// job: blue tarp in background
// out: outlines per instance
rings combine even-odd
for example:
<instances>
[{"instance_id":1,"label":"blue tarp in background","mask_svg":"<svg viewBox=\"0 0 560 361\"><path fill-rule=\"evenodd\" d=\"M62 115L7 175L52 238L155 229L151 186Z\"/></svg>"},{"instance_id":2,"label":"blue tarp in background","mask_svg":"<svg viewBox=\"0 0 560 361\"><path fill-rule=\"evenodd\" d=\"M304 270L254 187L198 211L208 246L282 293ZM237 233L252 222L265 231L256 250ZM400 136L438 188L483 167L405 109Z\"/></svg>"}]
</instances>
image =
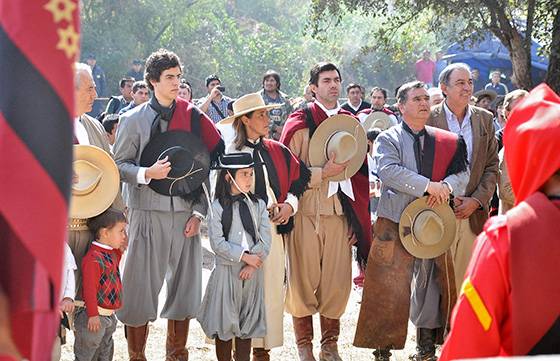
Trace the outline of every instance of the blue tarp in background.
<instances>
[{"instance_id":1,"label":"blue tarp in background","mask_svg":"<svg viewBox=\"0 0 560 361\"><path fill-rule=\"evenodd\" d=\"M480 79L489 79L490 72L494 70L500 70L506 75L506 79L502 79L502 82L506 84L510 90L515 88L511 83L512 67L509 52L505 46L492 34L488 33L482 40L475 42L468 40L464 44L455 43L449 46L443 59L451 63L461 62L466 63L472 68L480 69ZM534 85L543 81L548 67L548 59L537 54L540 46L537 42L533 41L531 51L532 68L531 73Z\"/></svg>"}]
</instances>

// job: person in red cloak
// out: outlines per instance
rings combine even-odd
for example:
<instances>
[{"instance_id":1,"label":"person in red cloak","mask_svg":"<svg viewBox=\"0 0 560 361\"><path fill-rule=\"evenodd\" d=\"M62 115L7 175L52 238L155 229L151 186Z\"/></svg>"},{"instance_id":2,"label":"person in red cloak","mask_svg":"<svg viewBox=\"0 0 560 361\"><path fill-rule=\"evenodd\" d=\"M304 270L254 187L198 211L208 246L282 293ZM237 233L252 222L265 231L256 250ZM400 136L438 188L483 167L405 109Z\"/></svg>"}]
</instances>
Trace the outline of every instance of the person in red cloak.
<instances>
[{"instance_id":1,"label":"person in red cloak","mask_svg":"<svg viewBox=\"0 0 560 361\"><path fill-rule=\"evenodd\" d=\"M491 218L478 238L453 316L451 331L443 347L440 360L446 360L498 356L560 354L560 269L557 264L560 259L560 235L556 230L560 217L560 98L547 85L541 84L512 111L504 134L505 156L517 205L504 215Z\"/></svg>"}]
</instances>

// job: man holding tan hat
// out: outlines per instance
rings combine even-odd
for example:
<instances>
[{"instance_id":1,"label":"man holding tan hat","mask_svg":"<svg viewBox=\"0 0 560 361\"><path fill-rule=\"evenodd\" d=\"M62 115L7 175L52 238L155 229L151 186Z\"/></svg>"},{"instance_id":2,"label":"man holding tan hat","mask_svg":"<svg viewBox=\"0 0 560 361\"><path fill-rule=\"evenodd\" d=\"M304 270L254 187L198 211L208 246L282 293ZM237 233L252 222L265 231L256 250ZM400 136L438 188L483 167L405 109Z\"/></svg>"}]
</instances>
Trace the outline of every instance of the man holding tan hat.
<instances>
[{"instance_id":1,"label":"man holding tan hat","mask_svg":"<svg viewBox=\"0 0 560 361\"><path fill-rule=\"evenodd\" d=\"M297 346L300 360L315 360L312 350L313 330L312 314L319 313L321 326L321 360L341 360L338 353L337 344L340 328L340 318L345 310L351 289L351 246L358 242L358 254L367 254L371 232L370 217L368 207L369 197L368 172L366 159L367 143L364 129L350 113L341 109L338 103L341 87L340 72L333 63L318 63L311 69L309 84L317 99L291 115L286 122L280 141L311 170L311 178L299 202L299 209L294 218L294 229L285 236L288 259L288 285L286 297L286 310L292 315Z\"/></svg>"},{"instance_id":2,"label":"man holding tan hat","mask_svg":"<svg viewBox=\"0 0 560 361\"><path fill-rule=\"evenodd\" d=\"M124 205L118 192L111 195L108 205L99 199L99 192L105 193L105 180L111 178L112 187L118 190L119 180L118 173L115 180L103 172L105 168L95 164L93 159L85 160L96 151L83 147L80 151L75 151L73 195L70 212L68 243L72 251L77 265L80 265L83 257L86 253L88 244L94 239L86 224L88 218L98 215L110 206L114 202L113 207L123 210ZM103 127L97 120L85 114L90 111L97 96L96 90L90 67L82 63L75 63L75 106L74 133L74 144L93 146L101 149L112 157L108 140ZM76 295L80 295L81 281L81 270L79 266L76 272ZM85 174L80 177L82 170ZM94 157L96 162L98 157Z\"/></svg>"},{"instance_id":3,"label":"man holding tan hat","mask_svg":"<svg viewBox=\"0 0 560 361\"><path fill-rule=\"evenodd\" d=\"M409 317L417 328L417 353L414 360L435 360L435 342L441 343L449 314L455 299L453 270L449 248L455 236L455 223L453 211L449 204L449 195L464 191L468 178L465 141L451 132L425 126L430 114L429 95L423 82L415 81L401 86L397 95L399 108L403 116L403 121L380 134L376 140L375 155L378 166L378 174L382 182L382 192L377 211L378 218L374 227L374 238L369 254L360 313L354 343L356 347L373 348L376 360L390 360L390 349L403 349L405 344Z\"/></svg>"}]
</instances>

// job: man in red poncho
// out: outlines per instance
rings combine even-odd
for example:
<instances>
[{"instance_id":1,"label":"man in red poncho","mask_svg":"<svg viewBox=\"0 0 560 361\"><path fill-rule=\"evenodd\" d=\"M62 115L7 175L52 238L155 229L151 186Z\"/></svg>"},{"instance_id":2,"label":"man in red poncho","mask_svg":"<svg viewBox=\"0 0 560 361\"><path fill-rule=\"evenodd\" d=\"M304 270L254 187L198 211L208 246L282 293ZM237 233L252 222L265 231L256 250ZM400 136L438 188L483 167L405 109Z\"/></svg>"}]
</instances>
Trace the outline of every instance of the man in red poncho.
<instances>
[{"instance_id":1,"label":"man in red poncho","mask_svg":"<svg viewBox=\"0 0 560 361\"><path fill-rule=\"evenodd\" d=\"M560 354L560 269L557 264L560 259L560 235L556 229L560 216L560 99L547 85L543 84L533 90L512 112L504 136L505 156L517 205L504 215L492 218L486 224L477 241L453 316L451 331L442 351L441 360L496 356L551 354Z\"/></svg>"}]
</instances>

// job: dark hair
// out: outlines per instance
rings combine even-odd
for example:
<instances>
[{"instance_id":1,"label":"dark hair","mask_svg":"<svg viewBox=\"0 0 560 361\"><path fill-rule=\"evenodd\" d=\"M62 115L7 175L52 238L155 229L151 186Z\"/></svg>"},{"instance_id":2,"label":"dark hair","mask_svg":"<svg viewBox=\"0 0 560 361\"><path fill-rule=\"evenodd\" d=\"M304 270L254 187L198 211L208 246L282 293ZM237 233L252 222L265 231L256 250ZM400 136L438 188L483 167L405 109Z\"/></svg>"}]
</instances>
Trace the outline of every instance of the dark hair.
<instances>
[{"instance_id":1,"label":"dark hair","mask_svg":"<svg viewBox=\"0 0 560 361\"><path fill-rule=\"evenodd\" d=\"M131 77L125 77L121 79L119 83L120 88L124 88L126 84L126 83L130 82L134 83L135 81L135 79Z\"/></svg>"},{"instance_id":2,"label":"dark hair","mask_svg":"<svg viewBox=\"0 0 560 361\"><path fill-rule=\"evenodd\" d=\"M373 87L370 93L370 96L372 96L374 92L381 92L386 100L387 98L387 93L388 93L387 89L379 87Z\"/></svg>"},{"instance_id":3,"label":"dark hair","mask_svg":"<svg viewBox=\"0 0 560 361\"><path fill-rule=\"evenodd\" d=\"M146 82L149 89L153 91L154 89L150 81L152 80L159 83L161 75L165 70L173 68L178 67L182 70L182 65L179 58L175 53L165 49L160 49L157 51L152 53L148 58L146 62L145 71L144 77Z\"/></svg>"},{"instance_id":4,"label":"dark hair","mask_svg":"<svg viewBox=\"0 0 560 361\"><path fill-rule=\"evenodd\" d=\"M373 128L373 129L368 130L367 135L367 139L373 143L378 136L381 132L381 129L377 128Z\"/></svg>"},{"instance_id":5,"label":"dark hair","mask_svg":"<svg viewBox=\"0 0 560 361\"><path fill-rule=\"evenodd\" d=\"M320 62L316 64L315 64L310 71L310 75L309 84L310 84L318 85L319 75L323 72L336 70L338 74L341 81L342 81L342 78L339 69L333 64L329 62Z\"/></svg>"},{"instance_id":6,"label":"dark hair","mask_svg":"<svg viewBox=\"0 0 560 361\"><path fill-rule=\"evenodd\" d=\"M119 120L119 116L116 114L107 114L102 121L102 124L105 130L108 134L111 134L116 124L118 124Z\"/></svg>"},{"instance_id":7,"label":"dark hair","mask_svg":"<svg viewBox=\"0 0 560 361\"><path fill-rule=\"evenodd\" d=\"M99 231L103 228L110 229L114 227L117 223L122 222L127 222L126 218L123 212L113 208L109 208L98 216L91 218L87 220L87 225L90 230L94 235L94 237L97 241L99 238Z\"/></svg>"},{"instance_id":8,"label":"dark hair","mask_svg":"<svg viewBox=\"0 0 560 361\"><path fill-rule=\"evenodd\" d=\"M264 83L267 78L272 77L276 80L277 85L277 89L279 90L281 85L280 78L279 74L275 71L273 70L269 70L265 72L264 76L263 74L262 84L264 88Z\"/></svg>"},{"instance_id":9,"label":"dark hair","mask_svg":"<svg viewBox=\"0 0 560 361\"><path fill-rule=\"evenodd\" d=\"M132 87L132 92L135 93L140 89L146 89L147 87L147 85L145 81L135 81Z\"/></svg>"},{"instance_id":10,"label":"dark hair","mask_svg":"<svg viewBox=\"0 0 560 361\"><path fill-rule=\"evenodd\" d=\"M355 88L359 88L362 93L362 87L359 85L355 83L350 83L346 88L346 93L348 94L351 89Z\"/></svg>"},{"instance_id":11,"label":"dark hair","mask_svg":"<svg viewBox=\"0 0 560 361\"><path fill-rule=\"evenodd\" d=\"M216 80L219 81L221 84L221 81L219 77L215 74L210 74L205 80L206 86L207 88L210 83L211 82Z\"/></svg>"},{"instance_id":12,"label":"dark hair","mask_svg":"<svg viewBox=\"0 0 560 361\"><path fill-rule=\"evenodd\" d=\"M231 100L227 105L227 110L234 112L233 111L233 104L235 101L236 100Z\"/></svg>"},{"instance_id":13,"label":"dark hair","mask_svg":"<svg viewBox=\"0 0 560 361\"><path fill-rule=\"evenodd\" d=\"M400 104L405 104L408 99L408 94L410 90L414 89L425 88L425 83L424 83L420 81L413 81L401 85L397 93L397 102Z\"/></svg>"},{"instance_id":14,"label":"dark hair","mask_svg":"<svg viewBox=\"0 0 560 361\"><path fill-rule=\"evenodd\" d=\"M247 139L247 134L244 123L240 120L242 116L246 116L249 118L253 117L252 116L253 112L250 112L238 117L237 116L233 123L233 127L236 133L234 140L235 149L239 151L242 149Z\"/></svg>"}]
</instances>

